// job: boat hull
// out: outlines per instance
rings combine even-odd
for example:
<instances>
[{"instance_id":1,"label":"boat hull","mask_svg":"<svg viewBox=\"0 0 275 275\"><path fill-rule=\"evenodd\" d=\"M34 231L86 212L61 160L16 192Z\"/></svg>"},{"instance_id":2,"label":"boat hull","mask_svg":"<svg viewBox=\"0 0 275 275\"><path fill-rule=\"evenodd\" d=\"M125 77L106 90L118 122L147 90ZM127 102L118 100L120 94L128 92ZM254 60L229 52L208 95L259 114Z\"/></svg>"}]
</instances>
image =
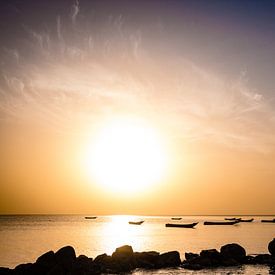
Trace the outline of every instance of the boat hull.
<instances>
[{"instance_id":1,"label":"boat hull","mask_svg":"<svg viewBox=\"0 0 275 275\"><path fill-rule=\"evenodd\" d=\"M132 225L140 225L145 221L132 222L134 221L129 221L128 223Z\"/></svg>"},{"instance_id":2,"label":"boat hull","mask_svg":"<svg viewBox=\"0 0 275 275\"><path fill-rule=\"evenodd\" d=\"M198 224L199 223L185 224L174 224L169 223L165 224L166 227L170 227L183 228L192 228Z\"/></svg>"},{"instance_id":3,"label":"boat hull","mask_svg":"<svg viewBox=\"0 0 275 275\"><path fill-rule=\"evenodd\" d=\"M239 223L239 221L235 221L223 222L216 222L206 221L205 220L204 225L234 225L238 223Z\"/></svg>"}]
</instances>

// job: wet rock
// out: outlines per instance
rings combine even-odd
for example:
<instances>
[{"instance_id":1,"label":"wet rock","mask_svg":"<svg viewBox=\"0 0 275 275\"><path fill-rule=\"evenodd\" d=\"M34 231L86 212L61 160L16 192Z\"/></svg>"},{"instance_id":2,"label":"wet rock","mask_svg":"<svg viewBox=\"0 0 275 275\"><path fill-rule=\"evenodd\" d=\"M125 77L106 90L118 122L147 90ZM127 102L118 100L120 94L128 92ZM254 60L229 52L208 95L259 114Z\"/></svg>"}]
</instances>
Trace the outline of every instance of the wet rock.
<instances>
[{"instance_id":1,"label":"wet rock","mask_svg":"<svg viewBox=\"0 0 275 275\"><path fill-rule=\"evenodd\" d=\"M28 263L26 264L21 264L15 267L14 271L10 274L21 275L32 275L43 274L43 272L39 266L36 264Z\"/></svg>"},{"instance_id":2,"label":"wet rock","mask_svg":"<svg viewBox=\"0 0 275 275\"><path fill-rule=\"evenodd\" d=\"M270 254L275 256L275 237L268 245L268 250L270 253Z\"/></svg>"},{"instance_id":3,"label":"wet rock","mask_svg":"<svg viewBox=\"0 0 275 275\"><path fill-rule=\"evenodd\" d=\"M124 269L128 271L129 271L129 268L127 262L125 264L119 259L115 259L111 256L110 256L105 253L100 255L99 255L94 259L93 264L93 271L96 273L115 273L124 272Z\"/></svg>"},{"instance_id":4,"label":"wet rock","mask_svg":"<svg viewBox=\"0 0 275 275\"><path fill-rule=\"evenodd\" d=\"M155 251L150 251L148 252L136 252L135 251L134 256L136 263L136 267L140 268L151 269L156 268L158 263L158 261L159 253Z\"/></svg>"},{"instance_id":5,"label":"wet rock","mask_svg":"<svg viewBox=\"0 0 275 275\"><path fill-rule=\"evenodd\" d=\"M183 262L183 267L194 270L198 270L203 268L207 268L216 267L221 265L221 256L219 252L215 249L210 249L206 250L201 250L200 255L191 253L187 253L186 261Z\"/></svg>"},{"instance_id":6,"label":"wet rock","mask_svg":"<svg viewBox=\"0 0 275 275\"><path fill-rule=\"evenodd\" d=\"M178 251L171 251L159 255L157 265L157 267L161 268L166 267L172 267L179 266L181 263L180 255Z\"/></svg>"},{"instance_id":7,"label":"wet rock","mask_svg":"<svg viewBox=\"0 0 275 275\"><path fill-rule=\"evenodd\" d=\"M224 260L232 259L240 263L241 263L245 260L246 252L244 248L238 244L234 243L230 244L227 244L221 247L220 252L220 253Z\"/></svg>"},{"instance_id":8,"label":"wet rock","mask_svg":"<svg viewBox=\"0 0 275 275\"><path fill-rule=\"evenodd\" d=\"M222 258L221 263L222 266L227 266L227 267L231 266L235 266L240 265L240 262L232 258Z\"/></svg>"},{"instance_id":9,"label":"wet rock","mask_svg":"<svg viewBox=\"0 0 275 275\"><path fill-rule=\"evenodd\" d=\"M94 274L95 272L93 261L93 259L88 257L84 255L81 255L77 257L72 267L72 271L71 269L70 275L79 275Z\"/></svg>"},{"instance_id":10,"label":"wet rock","mask_svg":"<svg viewBox=\"0 0 275 275\"><path fill-rule=\"evenodd\" d=\"M115 252L111 255L114 257L119 256L117 257L125 256L125 257L129 256L133 256L133 252L134 254L132 247L128 245L126 245L116 248Z\"/></svg>"},{"instance_id":11,"label":"wet rock","mask_svg":"<svg viewBox=\"0 0 275 275\"><path fill-rule=\"evenodd\" d=\"M221 258L222 258L219 252L215 249L210 249L206 250L202 250L200 253L200 257L203 259L204 258L205 263L207 260L208 264L207 266L211 266L212 267L221 265Z\"/></svg>"},{"instance_id":12,"label":"wet rock","mask_svg":"<svg viewBox=\"0 0 275 275\"><path fill-rule=\"evenodd\" d=\"M198 257L199 257L199 254L193 253L189 252L191 253L185 253L185 258L188 262L189 261Z\"/></svg>"},{"instance_id":13,"label":"wet rock","mask_svg":"<svg viewBox=\"0 0 275 275\"><path fill-rule=\"evenodd\" d=\"M106 253L98 255L94 260L93 263L97 270L107 270L111 265L112 267L112 257L106 254Z\"/></svg>"},{"instance_id":14,"label":"wet rock","mask_svg":"<svg viewBox=\"0 0 275 275\"><path fill-rule=\"evenodd\" d=\"M10 268L0 267L0 275L7 275L14 274L13 271L14 270L8 269Z\"/></svg>"},{"instance_id":15,"label":"wet rock","mask_svg":"<svg viewBox=\"0 0 275 275\"><path fill-rule=\"evenodd\" d=\"M61 264L57 264L46 274L49 275L66 275L67 272L64 270L63 266L59 265Z\"/></svg>"},{"instance_id":16,"label":"wet rock","mask_svg":"<svg viewBox=\"0 0 275 275\"><path fill-rule=\"evenodd\" d=\"M50 251L45 253L36 259L36 264L40 270L40 274L42 275L45 274L57 264L55 255L53 251Z\"/></svg>"},{"instance_id":17,"label":"wet rock","mask_svg":"<svg viewBox=\"0 0 275 275\"><path fill-rule=\"evenodd\" d=\"M134 253L132 247L128 245L124 245L116 249L112 256L113 263L117 271L122 272L127 272L132 270L136 268L136 259L135 261Z\"/></svg>"},{"instance_id":18,"label":"wet rock","mask_svg":"<svg viewBox=\"0 0 275 275\"><path fill-rule=\"evenodd\" d=\"M70 246L66 246L60 249L55 253L55 257L58 264L63 267L63 269L68 271L69 270L71 269L73 264L76 259L76 256L74 248Z\"/></svg>"},{"instance_id":19,"label":"wet rock","mask_svg":"<svg viewBox=\"0 0 275 275\"><path fill-rule=\"evenodd\" d=\"M244 264L255 264L255 257L250 255L247 255L243 261Z\"/></svg>"},{"instance_id":20,"label":"wet rock","mask_svg":"<svg viewBox=\"0 0 275 275\"><path fill-rule=\"evenodd\" d=\"M275 263L274 258L269 254L260 254L256 256L255 255L253 262L253 263L258 264L271 264Z\"/></svg>"}]
</instances>

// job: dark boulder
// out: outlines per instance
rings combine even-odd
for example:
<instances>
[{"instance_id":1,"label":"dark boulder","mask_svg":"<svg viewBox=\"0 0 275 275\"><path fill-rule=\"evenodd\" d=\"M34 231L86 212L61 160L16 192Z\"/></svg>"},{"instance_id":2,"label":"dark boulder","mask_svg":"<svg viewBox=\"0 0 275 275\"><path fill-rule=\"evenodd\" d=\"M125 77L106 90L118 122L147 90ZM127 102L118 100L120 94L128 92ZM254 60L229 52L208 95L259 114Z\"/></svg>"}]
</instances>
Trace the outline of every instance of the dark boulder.
<instances>
[{"instance_id":1,"label":"dark boulder","mask_svg":"<svg viewBox=\"0 0 275 275\"><path fill-rule=\"evenodd\" d=\"M97 273L105 273L109 271L117 270L118 268L112 257L105 253L100 255L99 255L94 259L93 264L93 270Z\"/></svg>"},{"instance_id":2,"label":"dark boulder","mask_svg":"<svg viewBox=\"0 0 275 275\"><path fill-rule=\"evenodd\" d=\"M186 261L189 261L198 257L199 257L199 254L193 253L189 252L191 253L185 253L185 257Z\"/></svg>"},{"instance_id":3,"label":"dark boulder","mask_svg":"<svg viewBox=\"0 0 275 275\"><path fill-rule=\"evenodd\" d=\"M251 255L247 255L243 261L244 264L255 264L255 257Z\"/></svg>"},{"instance_id":4,"label":"dark boulder","mask_svg":"<svg viewBox=\"0 0 275 275\"><path fill-rule=\"evenodd\" d=\"M275 256L275 237L268 245L268 249L270 253L270 254Z\"/></svg>"},{"instance_id":5,"label":"dark boulder","mask_svg":"<svg viewBox=\"0 0 275 275\"><path fill-rule=\"evenodd\" d=\"M14 272L11 274L20 275L32 275L43 274L43 270L41 270L41 268L36 264L29 263L25 264L21 264L15 267Z\"/></svg>"},{"instance_id":6,"label":"dark boulder","mask_svg":"<svg viewBox=\"0 0 275 275\"><path fill-rule=\"evenodd\" d=\"M256 264L271 264L275 263L274 260L274 258L269 254L260 254L254 257L254 261L252 261Z\"/></svg>"},{"instance_id":7,"label":"dark boulder","mask_svg":"<svg viewBox=\"0 0 275 275\"><path fill-rule=\"evenodd\" d=\"M221 261L221 265L224 266L228 267L231 266L235 266L240 265L240 262L232 258L225 258L223 257ZM244 257L242 264L246 259Z\"/></svg>"},{"instance_id":8,"label":"dark boulder","mask_svg":"<svg viewBox=\"0 0 275 275\"><path fill-rule=\"evenodd\" d=\"M30 263L25 263L27 264L20 264L16 266L14 270L14 274L19 275L24 275L33 274L32 269L33 269L32 266L34 264Z\"/></svg>"},{"instance_id":9,"label":"dark boulder","mask_svg":"<svg viewBox=\"0 0 275 275\"><path fill-rule=\"evenodd\" d=\"M61 264L57 264L46 274L49 275L66 275L67 271L65 270L64 270L63 266L59 265Z\"/></svg>"},{"instance_id":10,"label":"dark boulder","mask_svg":"<svg viewBox=\"0 0 275 275\"><path fill-rule=\"evenodd\" d=\"M205 268L212 268L222 266L232 266L240 264L235 260L231 258L227 258L223 256L215 249L209 249L207 250L201 250L200 255L191 253L186 253L186 259L182 264L183 267L189 269L195 270L199 270Z\"/></svg>"},{"instance_id":11,"label":"dark boulder","mask_svg":"<svg viewBox=\"0 0 275 275\"><path fill-rule=\"evenodd\" d=\"M140 268L151 269L156 268L158 263L158 261L159 253L154 251L150 251L148 252L135 252L134 255L135 260L136 264L136 267Z\"/></svg>"},{"instance_id":12,"label":"dark boulder","mask_svg":"<svg viewBox=\"0 0 275 275\"><path fill-rule=\"evenodd\" d=\"M117 257L116 256L120 257L123 256L127 257L129 256L133 256L133 251L132 247L128 245L126 245L116 248L115 252L111 255L113 256Z\"/></svg>"},{"instance_id":13,"label":"dark boulder","mask_svg":"<svg viewBox=\"0 0 275 275\"><path fill-rule=\"evenodd\" d=\"M70 275L79 275L94 274L95 272L94 266L93 263L93 259L88 257L84 255L81 255L77 257L72 267L72 269L70 273Z\"/></svg>"},{"instance_id":14,"label":"dark boulder","mask_svg":"<svg viewBox=\"0 0 275 275\"><path fill-rule=\"evenodd\" d=\"M58 250L55 254L56 260L59 265L63 267L66 271L71 270L73 264L76 259L76 256L74 248L70 246L66 246Z\"/></svg>"},{"instance_id":15,"label":"dark boulder","mask_svg":"<svg viewBox=\"0 0 275 275\"><path fill-rule=\"evenodd\" d=\"M53 251L50 251L45 253L36 259L36 264L40 270L40 274L42 275L45 274L57 264L55 255Z\"/></svg>"},{"instance_id":16,"label":"dark boulder","mask_svg":"<svg viewBox=\"0 0 275 275\"><path fill-rule=\"evenodd\" d=\"M7 268L3 267L0 267L0 275L9 275L14 274L12 269Z\"/></svg>"},{"instance_id":17,"label":"dark boulder","mask_svg":"<svg viewBox=\"0 0 275 275\"><path fill-rule=\"evenodd\" d=\"M212 266L210 267L219 266L221 263L221 258L222 258L219 252L215 249L210 249L206 250L202 250L200 253L200 258L205 259L203 260L209 264L206 266Z\"/></svg>"},{"instance_id":18,"label":"dark boulder","mask_svg":"<svg viewBox=\"0 0 275 275\"><path fill-rule=\"evenodd\" d=\"M225 261L229 259L232 259L240 263L241 263L245 260L246 254L246 252L244 248L238 244L234 243L230 244L227 244L221 247L220 252L221 255Z\"/></svg>"},{"instance_id":19,"label":"dark boulder","mask_svg":"<svg viewBox=\"0 0 275 275\"><path fill-rule=\"evenodd\" d=\"M118 247L112 255L113 264L114 264L117 271L122 272L127 272L132 270L136 268L136 263L133 250L131 246L127 245L123 245L125 246Z\"/></svg>"},{"instance_id":20,"label":"dark boulder","mask_svg":"<svg viewBox=\"0 0 275 275\"><path fill-rule=\"evenodd\" d=\"M204 268L207 268L216 266L217 265L213 265L211 258L204 256L200 256L193 258L189 260L183 261L183 264L182 264L184 268L192 269L197 270Z\"/></svg>"},{"instance_id":21,"label":"dark boulder","mask_svg":"<svg viewBox=\"0 0 275 275\"><path fill-rule=\"evenodd\" d=\"M181 263L180 255L178 251L171 251L159 255L157 265L157 267L161 268L166 267L175 267L180 265Z\"/></svg>"}]
</instances>

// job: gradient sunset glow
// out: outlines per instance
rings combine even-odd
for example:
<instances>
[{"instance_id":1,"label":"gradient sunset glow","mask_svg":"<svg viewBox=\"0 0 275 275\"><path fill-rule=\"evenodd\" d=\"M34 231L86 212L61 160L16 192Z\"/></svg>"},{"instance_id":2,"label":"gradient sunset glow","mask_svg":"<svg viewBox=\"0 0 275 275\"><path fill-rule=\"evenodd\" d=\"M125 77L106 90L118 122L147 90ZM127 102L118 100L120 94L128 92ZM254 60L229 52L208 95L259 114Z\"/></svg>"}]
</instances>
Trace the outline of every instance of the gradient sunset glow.
<instances>
[{"instance_id":1,"label":"gradient sunset glow","mask_svg":"<svg viewBox=\"0 0 275 275\"><path fill-rule=\"evenodd\" d=\"M47 1L14 1L1 2L0 77L0 150L1 154L0 177L0 213L80 213L146 215L205 214L274 214L275 210L275 113L274 90L275 55L275 5L273 1L114 1Z\"/></svg>"}]
</instances>

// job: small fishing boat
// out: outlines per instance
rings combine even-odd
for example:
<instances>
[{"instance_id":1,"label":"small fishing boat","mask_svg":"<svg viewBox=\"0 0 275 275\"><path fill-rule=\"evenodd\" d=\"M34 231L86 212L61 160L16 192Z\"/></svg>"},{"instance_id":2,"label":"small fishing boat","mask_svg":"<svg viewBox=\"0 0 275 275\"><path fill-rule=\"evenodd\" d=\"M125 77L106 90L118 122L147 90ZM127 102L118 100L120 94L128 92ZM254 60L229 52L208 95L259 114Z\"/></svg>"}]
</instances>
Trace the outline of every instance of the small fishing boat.
<instances>
[{"instance_id":1,"label":"small fishing boat","mask_svg":"<svg viewBox=\"0 0 275 275\"><path fill-rule=\"evenodd\" d=\"M242 218L237 218L233 217L235 218L224 218L225 220L230 221L240 220Z\"/></svg>"},{"instance_id":2,"label":"small fishing boat","mask_svg":"<svg viewBox=\"0 0 275 275\"><path fill-rule=\"evenodd\" d=\"M214 222L210 221L206 221L205 220L204 225L234 225L240 222L238 221L240 220L235 220L233 221L216 221L218 222L212 221Z\"/></svg>"},{"instance_id":3,"label":"small fishing boat","mask_svg":"<svg viewBox=\"0 0 275 275\"><path fill-rule=\"evenodd\" d=\"M167 227L171 227L186 228L192 228L198 224L198 222L194 223L188 224L174 224L168 223L164 225Z\"/></svg>"},{"instance_id":4,"label":"small fishing boat","mask_svg":"<svg viewBox=\"0 0 275 275\"><path fill-rule=\"evenodd\" d=\"M140 225L145 221L135 221L137 222L133 221L129 221L128 223L132 225Z\"/></svg>"},{"instance_id":5,"label":"small fishing boat","mask_svg":"<svg viewBox=\"0 0 275 275\"><path fill-rule=\"evenodd\" d=\"M240 219L239 222L250 222L254 221L254 218L250 218L252 219Z\"/></svg>"},{"instance_id":6,"label":"small fishing boat","mask_svg":"<svg viewBox=\"0 0 275 275\"><path fill-rule=\"evenodd\" d=\"M94 216L86 216L85 219L96 219L98 217Z\"/></svg>"},{"instance_id":7,"label":"small fishing boat","mask_svg":"<svg viewBox=\"0 0 275 275\"><path fill-rule=\"evenodd\" d=\"M261 222L268 223L275 223L275 219L271 219L273 220L261 220Z\"/></svg>"},{"instance_id":8,"label":"small fishing boat","mask_svg":"<svg viewBox=\"0 0 275 275\"><path fill-rule=\"evenodd\" d=\"M181 220L183 218L179 217L173 217L170 219L175 220Z\"/></svg>"}]
</instances>

